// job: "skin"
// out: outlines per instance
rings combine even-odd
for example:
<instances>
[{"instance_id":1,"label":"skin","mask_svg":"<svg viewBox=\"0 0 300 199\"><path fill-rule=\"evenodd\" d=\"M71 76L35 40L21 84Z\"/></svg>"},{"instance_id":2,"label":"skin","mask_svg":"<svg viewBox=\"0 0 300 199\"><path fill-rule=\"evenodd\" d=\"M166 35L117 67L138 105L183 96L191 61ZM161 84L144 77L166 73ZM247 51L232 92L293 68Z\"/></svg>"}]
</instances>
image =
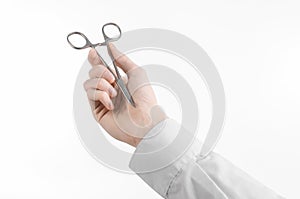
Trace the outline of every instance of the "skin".
<instances>
[{"instance_id":1,"label":"skin","mask_svg":"<svg viewBox=\"0 0 300 199\"><path fill-rule=\"evenodd\" d=\"M131 106L125 99L115 82L115 79L111 72L105 67L98 57L95 50L91 49L88 56L88 59L92 67L89 73L89 79L84 84L85 89L90 103L93 115L97 122L113 137L118 140L126 143L134 147L136 147L144 136L158 123L166 118L166 116L157 105L156 97L152 88L148 81L145 71L136 64L125 55L119 52L114 45L110 44L110 48L116 64L126 75L122 78L127 85L136 105L136 107Z\"/></svg>"}]
</instances>

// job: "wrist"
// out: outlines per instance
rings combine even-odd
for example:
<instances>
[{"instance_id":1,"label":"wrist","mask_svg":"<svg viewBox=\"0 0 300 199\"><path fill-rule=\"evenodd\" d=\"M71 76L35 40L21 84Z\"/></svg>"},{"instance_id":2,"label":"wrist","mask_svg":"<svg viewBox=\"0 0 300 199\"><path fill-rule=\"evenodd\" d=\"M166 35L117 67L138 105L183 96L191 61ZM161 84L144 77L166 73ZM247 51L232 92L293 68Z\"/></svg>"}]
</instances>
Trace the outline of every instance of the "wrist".
<instances>
[{"instance_id":1,"label":"wrist","mask_svg":"<svg viewBox=\"0 0 300 199\"><path fill-rule=\"evenodd\" d=\"M139 144L153 128L161 122L167 119L168 119L167 115L163 114L165 115L161 115L161 117L157 118L155 121L155 123L154 121L149 129L148 127L148 131L142 134L144 135L141 137L137 137L131 136L130 141L129 140L128 144L136 148Z\"/></svg>"},{"instance_id":2,"label":"wrist","mask_svg":"<svg viewBox=\"0 0 300 199\"><path fill-rule=\"evenodd\" d=\"M127 143L134 147L136 148L143 138L132 137L131 141L129 142L131 143Z\"/></svg>"}]
</instances>

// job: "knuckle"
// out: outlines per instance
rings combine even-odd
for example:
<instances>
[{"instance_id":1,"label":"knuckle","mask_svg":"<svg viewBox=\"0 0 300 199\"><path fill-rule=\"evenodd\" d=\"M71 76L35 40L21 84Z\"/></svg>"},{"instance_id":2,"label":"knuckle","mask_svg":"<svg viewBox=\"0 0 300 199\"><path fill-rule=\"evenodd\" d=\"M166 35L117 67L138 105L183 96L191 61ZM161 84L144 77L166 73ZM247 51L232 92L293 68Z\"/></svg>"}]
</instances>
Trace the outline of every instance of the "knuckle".
<instances>
[{"instance_id":1,"label":"knuckle","mask_svg":"<svg viewBox=\"0 0 300 199\"><path fill-rule=\"evenodd\" d=\"M86 80L83 84L84 89L87 91L88 87L88 81L90 80Z\"/></svg>"},{"instance_id":2,"label":"knuckle","mask_svg":"<svg viewBox=\"0 0 300 199\"><path fill-rule=\"evenodd\" d=\"M89 70L89 77L91 78L93 76L94 72L94 68L93 68Z\"/></svg>"},{"instance_id":3,"label":"knuckle","mask_svg":"<svg viewBox=\"0 0 300 199\"><path fill-rule=\"evenodd\" d=\"M104 84L104 82L102 78L98 78L97 81L97 87L98 89L102 89Z\"/></svg>"},{"instance_id":4,"label":"knuckle","mask_svg":"<svg viewBox=\"0 0 300 199\"><path fill-rule=\"evenodd\" d=\"M89 88L86 92L89 99L93 99L93 94L91 90Z\"/></svg>"},{"instance_id":5,"label":"knuckle","mask_svg":"<svg viewBox=\"0 0 300 199\"><path fill-rule=\"evenodd\" d=\"M103 78L108 71L107 69L103 67L101 70L99 77L102 78Z\"/></svg>"},{"instance_id":6,"label":"knuckle","mask_svg":"<svg viewBox=\"0 0 300 199\"><path fill-rule=\"evenodd\" d=\"M101 91L99 92L98 93L99 99L100 99L104 100L106 96L105 97L105 92Z\"/></svg>"},{"instance_id":7,"label":"knuckle","mask_svg":"<svg viewBox=\"0 0 300 199\"><path fill-rule=\"evenodd\" d=\"M120 61L123 65L127 65L129 62L129 61L125 55L121 55L120 60Z\"/></svg>"},{"instance_id":8,"label":"knuckle","mask_svg":"<svg viewBox=\"0 0 300 199\"><path fill-rule=\"evenodd\" d=\"M118 62L121 63L124 61L124 55L122 54L118 56L114 59Z\"/></svg>"}]
</instances>

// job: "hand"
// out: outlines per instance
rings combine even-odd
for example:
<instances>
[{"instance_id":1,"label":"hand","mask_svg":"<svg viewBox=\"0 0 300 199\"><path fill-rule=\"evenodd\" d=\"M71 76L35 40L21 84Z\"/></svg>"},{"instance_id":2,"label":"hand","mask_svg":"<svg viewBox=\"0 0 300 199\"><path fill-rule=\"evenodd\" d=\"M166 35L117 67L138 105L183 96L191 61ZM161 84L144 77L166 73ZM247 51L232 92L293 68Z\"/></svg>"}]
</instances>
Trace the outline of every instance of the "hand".
<instances>
[{"instance_id":1,"label":"hand","mask_svg":"<svg viewBox=\"0 0 300 199\"><path fill-rule=\"evenodd\" d=\"M115 60L115 64L125 72L126 76L122 77L128 88L135 102L136 107L131 106L127 101L115 83L115 78L107 68L103 64L100 60L95 50L91 49L88 56L88 59L92 67L89 73L90 78L84 84L85 89L91 106L94 117L107 132L113 137L132 146L136 147L140 141L147 133L152 128L158 123L167 118L163 111L159 108L154 92L148 80L146 72L127 57L119 52L114 45L110 44L109 46Z\"/></svg>"}]
</instances>

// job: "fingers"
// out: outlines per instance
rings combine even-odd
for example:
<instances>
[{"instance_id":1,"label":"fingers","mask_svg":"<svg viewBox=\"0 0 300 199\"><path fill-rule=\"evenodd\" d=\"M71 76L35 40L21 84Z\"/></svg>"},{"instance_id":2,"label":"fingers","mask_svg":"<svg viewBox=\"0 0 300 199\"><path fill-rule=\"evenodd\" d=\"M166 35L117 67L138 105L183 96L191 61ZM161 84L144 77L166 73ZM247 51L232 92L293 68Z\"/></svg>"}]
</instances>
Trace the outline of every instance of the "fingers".
<instances>
[{"instance_id":1,"label":"fingers","mask_svg":"<svg viewBox=\"0 0 300 199\"><path fill-rule=\"evenodd\" d=\"M84 83L84 87L86 91L90 89L95 89L99 90L104 91L111 97L115 97L117 95L117 91L116 90L111 84L104 79L102 78L93 78L88 80Z\"/></svg>"},{"instance_id":2,"label":"fingers","mask_svg":"<svg viewBox=\"0 0 300 199\"><path fill-rule=\"evenodd\" d=\"M92 66L96 66L102 64L103 64L97 53L95 49L92 48L89 52L88 56L88 60L89 62Z\"/></svg>"},{"instance_id":3,"label":"fingers","mask_svg":"<svg viewBox=\"0 0 300 199\"><path fill-rule=\"evenodd\" d=\"M125 55L120 52L112 43L109 43L109 47L117 65L118 66L126 73L131 70L138 67L136 64Z\"/></svg>"},{"instance_id":4,"label":"fingers","mask_svg":"<svg viewBox=\"0 0 300 199\"><path fill-rule=\"evenodd\" d=\"M107 92L91 88L87 90L87 95L89 99L90 100L95 101L99 101L109 110L113 110L114 106Z\"/></svg>"},{"instance_id":5,"label":"fingers","mask_svg":"<svg viewBox=\"0 0 300 199\"><path fill-rule=\"evenodd\" d=\"M109 110L112 110L114 107L111 98L116 97L117 93L116 89L111 84L115 81L115 77L113 75L105 66L101 65L96 65L92 67L92 68L89 72L90 79L89 79L84 83L84 87L87 93L88 98L90 101L99 102Z\"/></svg>"},{"instance_id":6,"label":"fingers","mask_svg":"<svg viewBox=\"0 0 300 199\"><path fill-rule=\"evenodd\" d=\"M125 55L120 52L112 43L109 43L109 47L111 51L112 55L115 60L115 63L126 73L131 70L138 67L134 62ZM97 53L95 49L92 49L89 51L88 60L93 67L95 67L99 65L103 65L103 64Z\"/></svg>"},{"instance_id":7,"label":"fingers","mask_svg":"<svg viewBox=\"0 0 300 199\"><path fill-rule=\"evenodd\" d=\"M89 74L90 78L103 78L109 82L109 83L113 83L115 81L115 77L114 76L105 66L101 65L98 65L94 67L89 71Z\"/></svg>"}]
</instances>

